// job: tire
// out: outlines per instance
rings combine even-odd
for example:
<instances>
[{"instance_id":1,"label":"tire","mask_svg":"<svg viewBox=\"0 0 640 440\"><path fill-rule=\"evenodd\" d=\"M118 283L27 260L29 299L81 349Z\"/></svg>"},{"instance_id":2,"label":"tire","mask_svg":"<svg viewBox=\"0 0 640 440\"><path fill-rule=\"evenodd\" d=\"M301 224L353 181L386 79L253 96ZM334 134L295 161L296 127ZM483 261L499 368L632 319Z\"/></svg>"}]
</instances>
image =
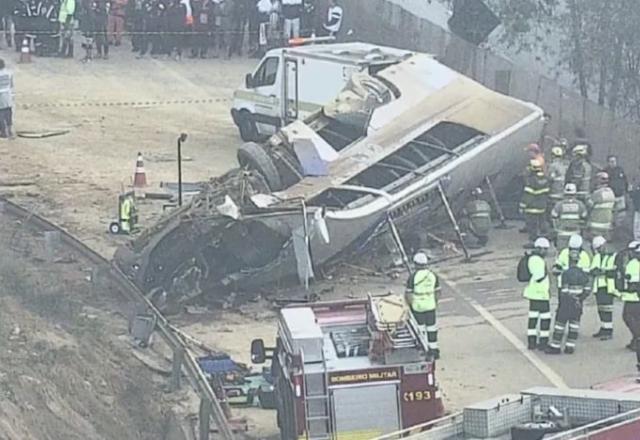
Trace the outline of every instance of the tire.
<instances>
[{"instance_id":1,"label":"tire","mask_svg":"<svg viewBox=\"0 0 640 440\"><path fill-rule=\"evenodd\" d=\"M282 189L282 181L278 171L273 161L262 146L253 142L247 142L240 147L237 153L237 158L241 167L250 169L259 173L265 180L271 191L278 191Z\"/></svg>"},{"instance_id":2,"label":"tire","mask_svg":"<svg viewBox=\"0 0 640 440\"><path fill-rule=\"evenodd\" d=\"M255 121L252 118L250 113L246 111L239 111L237 118L237 124L240 134L241 139L246 142L254 142L258 140L258 133Z\"/></svg>"},{"instance_id":3,"label":"tire","mask_svg":"<svg viewBox=\"0 0 640 440\"><path fill-rule=\"evenodd\" d=\"M116 235L120 233L121 231L120 224L117 222L112 222L109 226L109 232L112 234Z\"/></svg>"}]
</instances>

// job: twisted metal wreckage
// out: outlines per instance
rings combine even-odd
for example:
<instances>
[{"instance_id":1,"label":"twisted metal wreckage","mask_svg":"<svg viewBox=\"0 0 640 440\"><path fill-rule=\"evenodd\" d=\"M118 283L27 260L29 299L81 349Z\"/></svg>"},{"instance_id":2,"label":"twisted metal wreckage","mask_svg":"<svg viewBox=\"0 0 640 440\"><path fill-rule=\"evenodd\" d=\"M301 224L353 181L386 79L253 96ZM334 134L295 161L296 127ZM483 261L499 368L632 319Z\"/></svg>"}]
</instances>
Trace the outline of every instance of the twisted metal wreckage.
<instances>
[{"instance_id":1,"label":"twisted metal wreckage","mask_svg":"<svg viewBox=\"0 0 640 440\"><path fill-rule=\"evenodd\" d=\"M240 167L209 181L191 203L178 209L115 253L116 263L146 292L166 294L170 300L179 302L203 294L260 289L279 280L300 278L304 283L314 276L314 269L335 263L348 251L367 243L384 226L389 215L401 230L442 210L437 188L441 181L456 206L489 175L497 189L510 184L526 161L521 146L539 138L543 128L543 111L536 106L497 93L442 65L427 54L410 54L374 72L354 73L346 88L330 103L304 120L291 122L262 144L246 143L238 151Z\"/></svg>"}]
</instances>

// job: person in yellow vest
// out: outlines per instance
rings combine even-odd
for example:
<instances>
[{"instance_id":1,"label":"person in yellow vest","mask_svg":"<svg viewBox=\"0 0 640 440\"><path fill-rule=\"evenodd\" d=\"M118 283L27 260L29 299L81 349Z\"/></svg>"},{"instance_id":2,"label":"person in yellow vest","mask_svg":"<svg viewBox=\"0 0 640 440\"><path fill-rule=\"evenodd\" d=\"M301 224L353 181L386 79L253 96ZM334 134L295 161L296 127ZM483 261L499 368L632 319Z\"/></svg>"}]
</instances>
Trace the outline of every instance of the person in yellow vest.
<instances>
[{"instance_id":1,"label":"person in yellow vest","mask_svg":"<svg viewBox=\"0 0 640 440\"><path fill-rule=\"evenodd\" d=\"M607 244L607 240L602 236L595 236L592 241L593 255L590 272L593 277L593 290L595 293L600 323L600 330L592 336L604 340L610 340L613 336L613 308L614 300L619 294L615 287L616 253L611 250Z\"/></svg>"},{"instance_id":2,"label":"person in yellow vest","mask_svg":"<svg viewBox=\"0 0 640 440\"><path fill-rule=\"evenodd\" d=\"M545 257L550 247L549 240L543 237L539 237L534 242L534 249L528 257L527 265L530 276L528 283L524 290L523 295L529 302L528 325L527 330L528 348L532 350L537 348L544 351L548 346L551 317L550 308L550 282L545 260Z\"/></svg>"},{"instance_id":3,"label":"person in yellow vest","mask_svg":"<svg viewBox=\"0 0 640 440\"><path fill-rule=\"evenodd\" d=\"M132 195L128 194L120 197L120 209L119 216L121 231L126 234L130 234L135 227L135 225L137 218L136 210Z\"/></svg>"},{"instance_id":4,"label":"person in yellow vest","mask_svg":"<svg viewBox=\"0 0 640 440\"><path fill-rule=\"evenodd\" d=\"M640 245L636 245L625 267L625 287L622 293L622 301L624 302L623 313L623 320L630 331L632 335L632 341L628 347L633 349L636 353L637 368L640 373Z\"/></svg>"},{"instance_id":5,"label":"person in yellow vest","mask_svg":"<svg viewBox=\"0 0 640 440\"><path fill-rule=\"evenodd\" d=\"M581 236L577 234L573 234L569 239L568 247L561 250L553 267L553 272L558 278L558 292L561 288L561 274L569 268L569 255L571 251L578 252L578 258L577 267L583 270L584 272L589 273L591 266L591 258L588 252L583 249L583 240Z\"/></svg>"},{"instance_id":6,"label":"person in yellow vest","mask_svg":"<svg viewBox=\"0 0 640 440\"><path fill-rule=\"evenodd\" d=\"M414 256L413 261L415 265L415 271L410 277L407 283L406 290L407 300L410 306L411 311L427 340L429 353L435 359L439 359L440 353L438 342L438 330L436 318L437 302L437 293L440 288L438 277L433 271L428 268L428 256L423 252L417 252Z\"/></svg>"}]
</instances>

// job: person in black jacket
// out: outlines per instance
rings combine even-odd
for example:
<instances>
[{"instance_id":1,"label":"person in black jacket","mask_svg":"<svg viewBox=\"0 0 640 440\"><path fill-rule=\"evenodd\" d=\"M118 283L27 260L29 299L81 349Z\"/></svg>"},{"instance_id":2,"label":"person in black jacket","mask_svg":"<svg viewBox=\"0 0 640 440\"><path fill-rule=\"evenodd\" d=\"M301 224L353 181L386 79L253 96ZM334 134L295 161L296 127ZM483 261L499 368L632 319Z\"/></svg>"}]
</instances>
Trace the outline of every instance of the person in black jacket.
<instances>
[{"instance_id":1,"label":"person in black jacket","mask_svg":"<svg viewBox=\"0 0 640 440\"><path fill-rule=\"evenodd\" d=\"M607 167L603 170L609 175L609 186L613 191L615 196L614 217L614 228L618 227L624 223L624 216L626 209L626 196L628 189L628 183L626 175L622 167L618 165L618 158L614 155L609 155L607 159Z\"/></svg>"}]
</instances>

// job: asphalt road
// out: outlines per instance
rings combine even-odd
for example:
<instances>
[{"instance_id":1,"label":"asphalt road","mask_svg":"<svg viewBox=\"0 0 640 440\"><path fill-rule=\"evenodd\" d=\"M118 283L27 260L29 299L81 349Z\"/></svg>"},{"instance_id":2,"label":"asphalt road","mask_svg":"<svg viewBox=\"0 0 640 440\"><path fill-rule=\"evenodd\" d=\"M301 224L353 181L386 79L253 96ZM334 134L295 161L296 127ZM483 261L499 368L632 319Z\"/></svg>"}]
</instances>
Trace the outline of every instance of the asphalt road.
<instances>
[{"instance_id":1,"label":"asphalt road","mask_svg":"<svg viewBox=\"0 0 640 440\"><path fill-rule=\"evenodd\" d=\"M458 409L468 403L505 393L516 392L531 386L545 386L585 388L635 372L635 355L624 347L631 337L621 318L622 303L616 303L614 317L614 340L601 341L590 336L600 328L593 295L586 300L576 352L572 355L550 355L537 351L531 351L526 349L526 334L528 303L522 296L523 284L518 282L515 277L517 262L523 251L522 247L525 237L517 232L520 225L512 229L494 231L489 248L491 253L466 263L459 260L450 261L435 268L444 283L440 306L440 339L442 358L438 366L440 382L452 409ZM557 297L554 288L551 309L555 312ZM553 252L547 260L553 262Z\"/></svg>"}]
</instances>

